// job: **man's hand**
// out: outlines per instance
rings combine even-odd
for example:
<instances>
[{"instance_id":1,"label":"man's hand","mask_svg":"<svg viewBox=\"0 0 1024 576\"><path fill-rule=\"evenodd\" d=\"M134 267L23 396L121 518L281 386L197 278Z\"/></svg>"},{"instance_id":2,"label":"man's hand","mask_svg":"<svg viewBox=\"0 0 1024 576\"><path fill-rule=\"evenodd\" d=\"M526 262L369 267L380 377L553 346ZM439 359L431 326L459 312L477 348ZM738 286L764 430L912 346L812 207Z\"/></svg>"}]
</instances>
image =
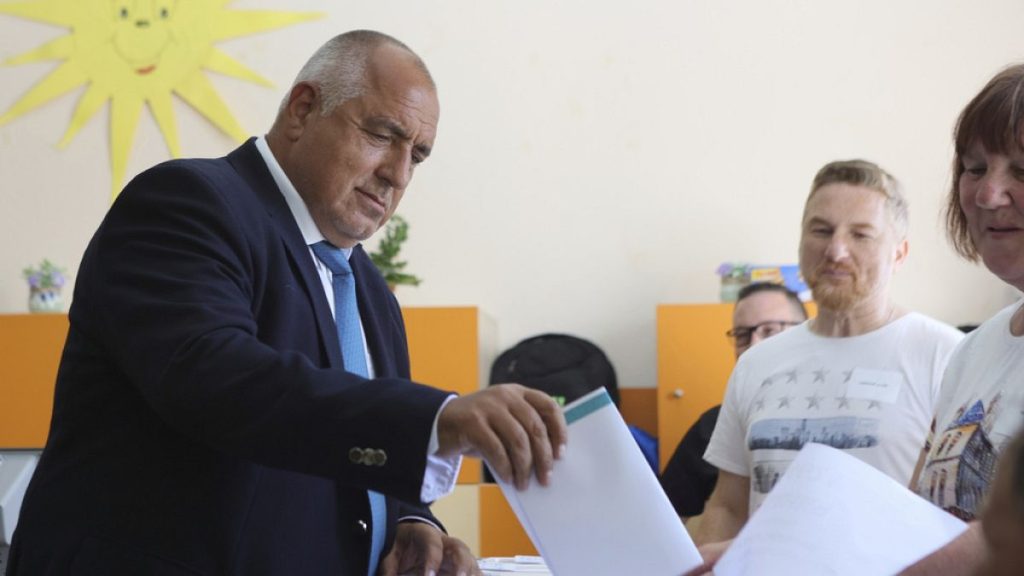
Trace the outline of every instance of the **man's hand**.
<instances>
[{"instance_id":1,"label":"man's hand","mask_svg":"<svg viewBox=\"0 0 1024 576\"><path fill-rule=\"evenodd\" d=\"M718 478L714 489L704 508L701 519L693 533L693 540L698 546L735 538L738 534L749 516L750 477L733 474L724 470L719 470Z\"/></svg>"},{"instance_id":2,"label":"man's hand","mask_svg":"<svg viewBox=\"0 0 1024 576\"><path fill-rule=\"evenodd\" d=\"M989 554L988 548L983 535L982 522L977 520L969 523L968 528L956 538L937 550L903 570L898 576L939 576L967 574L981 574Z\"/></svg>"},{"instance_id":3,"label":"man's hand","mask_svg":"<svg viewBox=\"0 0 1024 576\"><path fill-rule=\"evenodd\" d=\"M520 491L527 487L530 476L534 471L540 484L547 485L555 457L559 458L567 440L567 429L564 417L557 403L545 393L515 384L501 384L452 400L441 412L438 423L439 454L446 455L476 452L488 462L496 475L506 482L513 482Z\"/></svg>"},{"instance_id":4,"label":"man's hand","mask_svg":"<svg viewBox=\"0 0 1024 576\"><path fill-rule=\"evenodd\" d=\"M732 540L725 541L706 544L698 547L704 563L688 572L683 576L698 576L712 573L713 569L721 557L732 543Z\"/></svg>"},{"instance_id":5,"label":"man's hand","mask_svg":"<svg viewBox=\"0 0 1024 576\"><path fill-rule=\"evenodd\" d=\"M462 541L447 535L432 525L420 522L402 522L398 524L394 545L386 557L381 560L378 570L378 576L432 575L445 576L483 576L476 560L466 545Z\"/></svg>"}]
</instances>

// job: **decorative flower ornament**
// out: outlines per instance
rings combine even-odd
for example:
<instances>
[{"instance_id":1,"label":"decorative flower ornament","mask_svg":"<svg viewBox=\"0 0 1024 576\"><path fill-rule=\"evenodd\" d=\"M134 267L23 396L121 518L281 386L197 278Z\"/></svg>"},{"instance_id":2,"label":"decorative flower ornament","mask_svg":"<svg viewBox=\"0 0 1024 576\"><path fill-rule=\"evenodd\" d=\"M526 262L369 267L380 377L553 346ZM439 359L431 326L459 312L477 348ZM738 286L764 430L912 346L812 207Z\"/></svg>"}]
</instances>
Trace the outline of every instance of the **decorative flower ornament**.
<instances>
[{"instance_id":1,"label":"decorative flower ornament","mask_svg":"<svg viewBox=\"0 0 1024 576\"><path fill-rule=\"evenodd\" d=\"M37 268L31 267L23 269L23 275L28 282L31 289L39 289L52 288L61 289L66 281L63 271L47 259L44 259Z\"/></svg>"},{"instance_id":2,"label":"decorative flower ornament","mask_svg":"<svg viewBox=\"0 0 1024 576\"><path fill-rule=\"evenodd\" d=\"M29 306L30 312L60 312L63 306L61 291L66 281L63 270L45 258L38 267L28 267L23 270L23 276L28 282L30 290Z\"/></svg>"}]
</instances>

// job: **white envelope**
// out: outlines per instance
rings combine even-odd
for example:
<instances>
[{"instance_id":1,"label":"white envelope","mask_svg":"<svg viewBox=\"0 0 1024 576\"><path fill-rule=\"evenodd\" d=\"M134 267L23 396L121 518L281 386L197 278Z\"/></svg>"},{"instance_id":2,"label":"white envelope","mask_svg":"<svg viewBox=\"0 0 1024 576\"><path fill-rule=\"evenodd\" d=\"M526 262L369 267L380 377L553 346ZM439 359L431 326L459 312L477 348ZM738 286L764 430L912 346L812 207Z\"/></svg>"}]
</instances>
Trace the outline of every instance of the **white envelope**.
<instances>
[{"instance_id":1,"label":"white envelope","mask_svg":"<svg viewBox=\"0 0 1024 576\"><path fill-rule=\"evenodd\" d=\"M678 576L702 564L701 557L618 411L603 387L564 407L569 433L568 445L562 459L556 461L549 486L543 487L533 478L527 489L520 492L514 486L499 481L502 491L534 544L555 576Z\"/></svg>"}]
</instances>

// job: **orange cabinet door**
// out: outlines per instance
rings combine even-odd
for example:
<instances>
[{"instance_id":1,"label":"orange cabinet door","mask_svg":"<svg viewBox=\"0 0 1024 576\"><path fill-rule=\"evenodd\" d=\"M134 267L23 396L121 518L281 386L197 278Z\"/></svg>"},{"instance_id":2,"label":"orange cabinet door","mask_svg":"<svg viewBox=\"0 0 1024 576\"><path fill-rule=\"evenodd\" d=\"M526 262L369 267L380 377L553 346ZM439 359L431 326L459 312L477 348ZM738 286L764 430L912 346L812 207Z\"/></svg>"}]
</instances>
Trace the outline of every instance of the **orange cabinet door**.
<instances>
[{"instance_id":1,"label":"orange cabinet door","mask_svg":"<svg viewBox=\"0 0 1024 576\"><path fill-rule=\"evenodd\" d=\"M480 342L486 330L481 327L482 319L476 307L404 307L402 311L405 323L409 349L412 380L465 395L480 389L482 348L487 348L487 342ZM459 484L480 482L482 478L482 465L479 459L465 458L458 479Z\"/></svg>"},{"instance_id":2,"label":"orange cabinet door","mask_svg":"<svg viewBox=\"0 0 1024 576\"><path fill-rule=\"evenodd\" d=\"M0 348L2 355L0 366L0 448L27 449L41 449L45 444L51 417L57 369L68 330L68 320L66 314L18 314L14 315L0 315Z\"/></svg>"},{"instance_id":3,"label":"orange cabinet door","mask_svg":"<svg viewBox=\"0 0 1024 576\"><path fill-rule=\"evenodd\" d=\"M657 405L660 467L663 469L682 437L706 410L722 402L729 377L735 363L733 346L724 334L731 328L734 303L716 303L712 304L681 304L659 305L657 309L657 359L658 370ZM815 302L806 302L805 307L812 318L817 312Z\"/></svg>"},{"instance_id":4,"label":"orange cabinet door","mask_svg":"<svg viewBox=\"0 0 1024 576\"><path fill-rule=\"evenodd\" d=\"M723 304L675 305L659 305L657 309L657 395L659 454L660 466L662 470L684 434L704 411L721 402L729 375L734 364L733 349L724 333L731 328L732 303Z\"/></svg>"}]
</instances>

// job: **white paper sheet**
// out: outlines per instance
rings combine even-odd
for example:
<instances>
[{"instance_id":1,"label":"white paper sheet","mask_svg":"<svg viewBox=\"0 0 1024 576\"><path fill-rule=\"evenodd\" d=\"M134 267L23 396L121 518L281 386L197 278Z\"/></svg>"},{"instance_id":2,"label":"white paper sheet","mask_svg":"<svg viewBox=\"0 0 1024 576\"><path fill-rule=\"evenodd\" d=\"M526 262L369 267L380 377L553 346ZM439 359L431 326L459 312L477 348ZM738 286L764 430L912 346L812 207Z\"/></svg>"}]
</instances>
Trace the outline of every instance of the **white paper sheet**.
<instances>
[{"instance_id":1,"label":"white paper sheet","mask_svg":"<svg viewBox=\"0 0 1024 576\"><path fill-rule=\"evenodd\" d=\"M750 519L715 568L715 576L790 576L796 574L845 576L882 575L895 574L950 541L966 529L966 524L929 503L873 467L839 450L819 444L807 444L757 511Z\"/></svg>"},{"instance_id":2,"label":"white paper sheet","mask_svg":"<svg viewBox=\"0 0 1024 576\"><path fill-rule=\"evenodd\" d=\"M501 557L483 558L479 560L478 565L485 576L509 576L513 574L530 574L534 576L552 576L542 558L535 556L516 556L514 557Z\"/></svg>"},{"instance_id":3,"label":"white paper sheet","mask_svg":"<svg viewBox=\"0 0 1024 576\"><path fill-rule=\"evenodd\" d=\"M513 486L499 481L502 490L519 520L555 576L621 576L625 575L678 576L702 563L701 557L605 389L600 389L564 407L570 435L566 452L555 465L549 487L540 486L534 477L527 489L520 492Z\"/></svg>"}]
</instances>

